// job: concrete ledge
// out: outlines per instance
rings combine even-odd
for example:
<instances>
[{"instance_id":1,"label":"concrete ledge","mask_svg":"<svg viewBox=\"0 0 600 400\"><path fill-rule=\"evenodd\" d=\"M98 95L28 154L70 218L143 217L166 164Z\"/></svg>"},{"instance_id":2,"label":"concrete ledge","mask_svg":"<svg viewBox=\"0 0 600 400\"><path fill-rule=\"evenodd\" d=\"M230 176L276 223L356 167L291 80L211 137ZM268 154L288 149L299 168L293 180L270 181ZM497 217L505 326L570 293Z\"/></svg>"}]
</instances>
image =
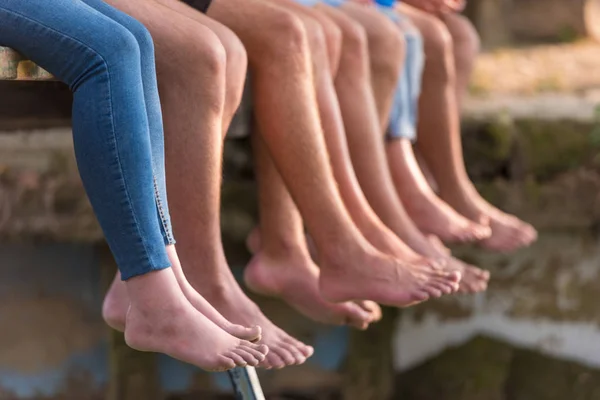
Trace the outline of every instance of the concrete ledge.
<instances>
[{"instance_id":1,"label":"concrete ledge","mask_svg":"<svg viewBox=\"0 0 600 400\"><path fill-rule=\"evenodd\" d=\"M9 48L4 47L0 47L0 80L22 80L43 81L54 80L52 75L34 63L26 59L17 52Z\"/></svg>"}]
</instances>

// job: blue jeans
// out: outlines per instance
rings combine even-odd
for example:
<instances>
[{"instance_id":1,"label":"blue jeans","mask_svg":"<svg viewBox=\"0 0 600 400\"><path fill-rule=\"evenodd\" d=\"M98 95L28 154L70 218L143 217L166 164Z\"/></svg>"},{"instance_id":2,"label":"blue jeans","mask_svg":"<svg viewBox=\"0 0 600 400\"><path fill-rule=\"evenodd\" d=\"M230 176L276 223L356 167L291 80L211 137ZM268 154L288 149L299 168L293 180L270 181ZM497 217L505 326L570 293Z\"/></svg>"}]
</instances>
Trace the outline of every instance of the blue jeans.
<instances>
[{"instance_id":1,"label":"blue jeans","mask_svg":"<svg viewBox=\"0 0 600 400\"><path fill-rule=\"evenodd\" d=\"M164 139L161 112L156 79L153 43L149 32L137 21L99 0L0 0L0 44L17 50L68 84L74 95L73 112L73 137L78 167L85 189L124 279L170 267L165 245L174 243L167 206L164 163Z\"/></svg>"},{"instance_id":2,"label":"blue jeans","mask_svg":"<svg viewBox=\"0 0 600 400\"><path fill-rule=\"evenodd\" d=\"M386 135L388 139L396 139L405 138L415 142L417 135L418 109L418 104L421 91L421 83L424 64L424 53L423 40L418 30L401 14L395 9L390 7L378 6L378 9L389 17L402 28L405 37L406 45L406 54L405 61L398 84L395 92L391 111L389 124L387 128Z\"/></svg>"}]
</instances>

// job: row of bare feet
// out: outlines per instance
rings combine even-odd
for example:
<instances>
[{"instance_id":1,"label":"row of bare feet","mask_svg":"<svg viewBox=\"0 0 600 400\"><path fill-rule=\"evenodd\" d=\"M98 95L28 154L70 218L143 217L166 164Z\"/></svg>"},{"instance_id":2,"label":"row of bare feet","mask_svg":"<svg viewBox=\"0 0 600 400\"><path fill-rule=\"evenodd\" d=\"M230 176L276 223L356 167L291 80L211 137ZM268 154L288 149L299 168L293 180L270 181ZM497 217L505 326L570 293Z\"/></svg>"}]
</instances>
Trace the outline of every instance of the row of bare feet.
<instances>
[{"instance_id":1,"label":"row of bare feet","mask_svg":"<svg viewBox=\"0 0 600 400\"><path fill-rule=\"evenodd\" d=\"M273 324L243 292L225 264L219 282L207 281L200 276L184 276L174 246L168 248L172 268L157 271L123 282L117 274L103 304L103 316L109 326L124 333L127 344L136 350L160 352L210 371L226 370L238 366L261 366L268 369L303 364L314 353L312 348L292 337ZM248 246L254 255L245 272L245 282L250 289L260 294L281 298L298 311L315 321L364 329L381 318L380 304L403 307L455 292L473 293L485 290L489 279L487 272L451 257L449 252L438 238L430 235L430 247L437 251L427 257L438 257L434 263L429 258L415 259L407 266L377 251L348 256L358 268L353 268L341 262L338 268L329 261L327 268L320 268L308 247L289 248L287 252L274 255L261 250L260 233L256 228L248 238ZM530 244L537 237L534 229L516 218L503 213L482 201L469 209L463 205L460 213L472 216L466 224L449 224L459 234L451 237L455 241L479 241L484 247L500 251L507 251ZM407 202L407 207L421 229L425 230L426 221L417 217L423 210L444 212L445 206L439 207L420 199L420 210L411 209L411 201ZM454 218L453 209L449 207L447 218ZM318 264L328 263L328 260L319 260Z\"/></svg>"}]
</instances>

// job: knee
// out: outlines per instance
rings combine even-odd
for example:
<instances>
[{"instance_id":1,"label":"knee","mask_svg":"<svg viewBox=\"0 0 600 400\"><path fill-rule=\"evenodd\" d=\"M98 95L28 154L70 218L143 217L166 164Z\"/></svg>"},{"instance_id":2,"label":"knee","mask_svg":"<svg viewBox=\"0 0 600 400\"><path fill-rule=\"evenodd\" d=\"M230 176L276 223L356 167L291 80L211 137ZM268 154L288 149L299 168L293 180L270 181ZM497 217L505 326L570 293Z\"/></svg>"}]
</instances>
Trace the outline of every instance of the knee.
<instances>
[{"instance_id":1,"label":"knee","mask_svg":"<svg viewBox=\"0 0 600 400\"><path fill-rule=\"evenodd\" d=\"M357 62L362 64L367 60L369 52L367 34L365 29L360 24L353 21L351 21L345 25L343 31L343 53L345 62Z\"/></svg>"},{"instance_id":2,"label":"knee","mask_svg":"<svg viewBox=\"0 0 600 400\"><path fill-rule=\"evenodd\" d=\"M290 60L296 57L308 57L309 51L307 33L304 27L302 20L287 10L277 8L269 10L267 15L264 15L265 20L264 27L256 29L264 29L263 33L265 34L259 45L260 51L252 52L250 54L252 61L272 66L274 62L277 64L286 60Z\"/></svg>"},{"instance_id":3,"label":"knee","mask_svg":"<svg viewBox=\"0 0 600 400\"><path fill-rule=\"evenodd\" d=\"M125 27L132 33L136 40L140 49L142 57L144 57L147 55L154 57L154 44L153 39L149 31L142 23L131 17L130 16Z\"/></svg>"},{"instance_id":4,"label":"knee","mask_svg":"<svg viewBox=\"0 0 600 400\"><path fill-rule=\"evenodd\" d=\"M327 21L320 21L321 26L323 30L325 41L331 64L336 66L339 61L343 38L342 31L334 22L329 20Z\"/></svg>"},{"instance_id":5,"label":"knee","mask_svg":"<svg viewBox=\"0 0 600 400\"><path fill-rule=\"evenodd\" d=\"M314 19L310 18L305 18L303 21L304 26L307 36L308 42L312 57L313 62L316 68L321 68L328 59L328 46L326 33L323 25ZM317 70L318 73L320 70Z\"/></svg>"},{"instance_id":6,"label":"knee","mask_svg":"<svg viewBox=\"0 0 600 400\"><path fill-rule=\"evenodd\" d=\"M195 71L195 74L201 73L206 76L210 77L211 80L221 79L225 79L227 62L227 54L224 47L216 35L208 29L202 27L202 29L191 30L188 34L185 43L178 49L186 59L191 70ZM179 65L180 69L186 66ZM182 75L184 78L187 73Z\"/></svg>"},{"instance_id":7,"label":"knee","mask_svg":"<svg viewBox=\"0 0 600 400\"><path fill-rule=\"evenodd\" d=\"M241 41L235 36L223 43L227 57L228 79L236 81L244 81L246 76L248 59L246 50Z\"/></svg>"},{"instance_id":8,"label":"knee","mask_svg":"<svg viewBox=\"0 0 600 400\"><path fill-rule=\"evenodd\" d=\"M159 77L159 87L165 91L179 91L177 98L186 99L180 101L193 101L199 104L203 104L207 111L218 113L222 112L224 103L226 70L226 53L223 46L215 34L210 30L201 25L196 25L185 30L185 39L172 42L168 51L159 52L157 59L157 70ZM201 102L196 101L196 99L201 98Z\"/></svg>"},{"instance_id":9,"label":"knee","mask_svg":"<svg viewBox=\"0 0 600 400\"><path fill-rule=\"evenodd\" d=\"M141 52L140 45L136 37L131 31L121 25L115 25L107 34L104 43L109 44L98 49L98 53L106 64L108 68L114 68L121 66L130 67L132 62L140 63Z\"/></svg>"},{"instance_id":10,"label":"knee","mask_svg":"<svg viewBox=\"0 0 600 400\"><path fill-rule=\"evenodd\" d=\"M237 36L231 35L233 36L222 42L225 48L227 57L226 94L226 103L232 107L237 108L237 107L241 101L242 94L247 72L247 54L245 48Z\"/></svg>"},{"instance_id":11,"label":"knee","mask_svg":"<svg viewBox=\"0 0 600 400\"><path fill-rule=\"evenodd\" d=\"M425 51L428 61L435 65L442 65L453 57L453 38L445 24L435 17L430 17L421 29L421 34L423 38Z\"/></svg>"},{"instance_id":12,"label":"knee","mask_svg":"<svg viewBox=\"0 0 600 400\"><path fill-rule=\"evenodd\" d=\"M367 32L371 62L373 69L390 76L394 81L397 80L405 59L406 45L404 36L400 29L386 17L382 15L382 18L376 29Z\"/></svg>"},{"instance_id":13,"label":"knee","mask_svg":"<svg viewBox=\"0 0 600 400\"><path fill-rule=\"evenodd\" d=\"M456 15L452 17L455 19L455 24L456 28L451 31L455 52L459 62L468 63L472 62L480 51L481 45L480 38L474 26L468 19L461 15Z\"/></svg>"}]
</instances>

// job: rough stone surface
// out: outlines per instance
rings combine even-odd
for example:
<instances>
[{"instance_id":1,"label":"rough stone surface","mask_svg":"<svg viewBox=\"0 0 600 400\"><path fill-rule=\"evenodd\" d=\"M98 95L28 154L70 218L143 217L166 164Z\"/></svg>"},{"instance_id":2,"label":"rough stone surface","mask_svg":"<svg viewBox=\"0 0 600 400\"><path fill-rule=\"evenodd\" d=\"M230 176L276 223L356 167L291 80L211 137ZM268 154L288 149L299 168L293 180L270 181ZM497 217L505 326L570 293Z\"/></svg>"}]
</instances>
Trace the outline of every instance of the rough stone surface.
<instances>
[{"instance_id":1,"label":"rough stone surface","mask_svg":"<svg viewBox=\"0 0 600 400\"><path fill-rule=\"evenodd\" d=\"M584 367L575 363L554 359L535 352L514 347L503 342L485 337L476 337L465 344L445 351L440 355L424 364L398 376L395 395L391 398L401 400L532 400L562 400L566 399L581 400L600 400L600 387L596 384L600 378L600 370Z\"/></svg>"},{"instance_id":2,"label":"rough stone surface","mask_svg":"<svg viewBox=\"0 0 600 400\"><path fill-rule=\"evenodd\" d=\"M516 41L568 41L587 34L597 35L598 13L595 8L599 6L597 0L476 0L470 2L467 12L474 22L480 32L486 46L493 46L502 45Z\"/></svg>"},{"instance_id":3,"label":"rough stone surface","mask_svg":"<svg viewBox=\"0 0 600 400\"><path fill-rule=\"evenodd\" d=\"M419 321L428 316L434 315L442 321L465 321L473 317L482 316L501 315L518 320L544 320L560 323L580 323L593 324L600 327L600 311L597 306L596 295L600 289L600 273L597 267L600 263L600 252L597 238L589 231L567 230L552 231L544 230L536 244L529 248L513 254L494 254L468 246L454 247L454 254L464 260L491 271L492 279L486 294L475 301L469 297L456 296L429 302L411 309L410 316L415 321Z\"/></svg>"},{"instance_id":4,"label":"rough stone surface","mask_svg":"<svg viewBox=\"0 0 600 400\"><path fill-rule=\"evenodd\" d=\"M36 81L53 80L53 76L42 68L28 60L12 49L4 47L0 47L0 80L29 80Z\"/></svg>"},{"instance_id":5,"label":"rough stone surface","mask_svg":"<svg viewBox=\"0 0 600 400\"><path fill-rule=\"evenodd\" d=\"M384 317L380 322L372 326L366 331L352 331L349 348L351 349L345 364L342 391L344 400L388 399L394 390L393 364L392 353L390 346L392 342L395 328L397 309L384 308Z\"/></svg>"}]
</instances>

